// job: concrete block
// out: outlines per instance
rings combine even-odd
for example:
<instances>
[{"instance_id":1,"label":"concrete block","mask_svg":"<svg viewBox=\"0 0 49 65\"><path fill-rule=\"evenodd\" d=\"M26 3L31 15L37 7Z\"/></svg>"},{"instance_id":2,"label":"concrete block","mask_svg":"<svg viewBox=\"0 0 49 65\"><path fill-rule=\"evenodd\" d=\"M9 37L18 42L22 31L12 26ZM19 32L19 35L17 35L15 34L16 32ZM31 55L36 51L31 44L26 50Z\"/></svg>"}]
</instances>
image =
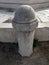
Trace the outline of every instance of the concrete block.
<instances>
[{"instance_id":1,"label":"concrete block","mask_svg":"<svg viewBox=\"0 0 49 65\"><path fill-rule=\"evenodd\" d=\"M38 41L49 41L49 23L40 23L39 22L38 27L35 32L35 39L38 39Z\"/></svg>"},{"instance_id":2,"label":"concrete block","mask_svg":"<svg viewBox=\"0 0 49 65\"><path fill-rule=\"evenodd\" d=\"M17 43L17 37L16 36L17 36L13 27L13 28L12 23L0 23L0 42L11 42L12 44L13 42ZM15 36L16 35L16 36Z\"/></svg>"}]
</instances>

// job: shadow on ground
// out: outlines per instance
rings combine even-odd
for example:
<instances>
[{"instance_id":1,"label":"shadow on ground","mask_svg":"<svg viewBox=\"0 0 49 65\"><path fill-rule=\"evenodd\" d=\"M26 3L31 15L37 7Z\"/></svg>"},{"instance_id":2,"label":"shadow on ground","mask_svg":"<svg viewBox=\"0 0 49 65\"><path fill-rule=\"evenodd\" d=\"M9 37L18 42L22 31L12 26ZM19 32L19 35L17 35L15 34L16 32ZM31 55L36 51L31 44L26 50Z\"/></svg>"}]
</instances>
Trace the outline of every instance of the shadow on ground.
<instances>
[{"instance_id":1,"label":"shadow on ground","mask_svg":"<svg viewBox=\"0 0 49 65\"><path fill-rule=\"evenodd\" d=\"M40 42L42 43L39 43L39 46L34 48L34 54L33 52L32 56L28 57L21 57L18 52L17 49L18 51L17 44L13 43L15 44L11 43L13 44L9 43L8 44L6 43L0 43L0 65L49 65L49 48L48 44L45 45L44 47L44 44L40 44L43 43L45 43L46 42L44 42ZM49 43L49 42L47 42L46 43L48 43ZM47 46L46 47L46 45L47 45Z\"/></svg>"}]
</instances>

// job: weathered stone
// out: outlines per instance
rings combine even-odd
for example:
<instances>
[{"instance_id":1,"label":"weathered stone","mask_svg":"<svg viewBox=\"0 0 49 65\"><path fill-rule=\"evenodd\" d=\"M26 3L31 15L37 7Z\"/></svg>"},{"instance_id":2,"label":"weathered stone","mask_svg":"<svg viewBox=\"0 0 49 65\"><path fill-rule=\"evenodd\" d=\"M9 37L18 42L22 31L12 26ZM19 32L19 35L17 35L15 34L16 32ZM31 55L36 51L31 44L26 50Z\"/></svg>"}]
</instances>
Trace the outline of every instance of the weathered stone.
<instances>
[{"instance_id":1,"label":"weathered stone","mask_svg":"<svg viewBox=\"0 0 49 65\"><path fill-rule=\"evenodd\" d=\"M39 22L38 27L35 32L35 38L39 40L37 41L49 41L49 23L40 23Z\"/></svg>"},{"instance_id":2,"label":"weathered stone","mask_svg":"<svg viewBox=\"0 0 49 65\"><path fill-rule=\"evenodd\" d=\"M8 42L14 43L12 42L17 43L17 36L16 38L17 34L15 37L16 32L15 34L15 29L13 28L12 23L0 23L0 42L6 42L10 43Z\"/></svg>"},{"instance_id":3,"label":"weathered stone","mask_svg":"<svg viewBox=\"0 0 49 65\"><path fill-rule=\"evenodd\" d=\"M0 7L13 8L19 7L17 6L24 4L22 5L26 4L24 5L30 5L34 8L36 9L37 8L45 7L49 6L49 0L0 0ZM34 3L35 3L35 4L34 5Z\"/></svg>"},{"instance_id":4,"label":"weathered stone","mask_svg":"<svg viewBox=\"0 0 49 65\"><path fill-rule=\"evenodd\" d=\"M0 23L8 22L9 24L9 20L11 23L11 20L14 16L14 12L8 12L4 10L0 10Z\"/></svg>"},{"instance_id":5,"label":"weathered stone","mask_svg":"<svg viewBox=\"0 0 49 65\"><path fill-rule=\"evenodd\" d=\"M32 7L25 5L18 7L16 10L15 16L12 23L13 23L13 25L17 30L18 31L32 31L37 27L38 21L37 23L37 18L36 18L34 9Z\"/></svg>"},{"instance_id":6,"label":"weathered stone","mask_svg":"<svg viewBox=\"0 0 49 65\"><path fill-rule=\"evenodd\" d=\"M17 32L17 39L19 47L19 53L23 56L30 56L33 52L33 46L34 34L35 31L31 31L33 32Z\"/></svg>"},{"instance_id":7,"label":"weathered stone","mask_svg":"<svg viewBox=\"0 0 49 65\"><path fill-rule=\"evenodd\" d=\"M37 19L36 18L35 13L33 8L27 5L23 5L19 7L18 7L16 11L15 16L12 23L13 23L13 26L17 32L16 31L17 37L19 48L19 53L23 56L30 56L32 54L33 50L33 46L34 34L35 28L37 27L38 23Z\"/></svg>"}]
</instances>

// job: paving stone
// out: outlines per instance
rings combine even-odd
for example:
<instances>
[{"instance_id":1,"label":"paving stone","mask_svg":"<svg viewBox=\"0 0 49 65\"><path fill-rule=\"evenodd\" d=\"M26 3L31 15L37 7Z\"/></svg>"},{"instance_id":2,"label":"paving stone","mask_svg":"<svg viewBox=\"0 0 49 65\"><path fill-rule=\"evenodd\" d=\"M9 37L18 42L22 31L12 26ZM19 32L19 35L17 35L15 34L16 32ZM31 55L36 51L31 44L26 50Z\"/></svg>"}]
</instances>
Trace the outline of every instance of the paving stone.
<instances>
[{"instance_id":1,"label":"paving stone","mask_svg":"<svg viewBox=\"0 0 49 65\"><path fill-rule=\"evenodd\" d=\"M49 22L49 9L45 9L40 11L39 12L38 10L37 15L41 21L42 22Z\"/></svg>"},{"instance_id":2,"label":"paving stone","mask_svg":"<svg viewBox=\"0 0 49 65\"><path fill-rule=\"evenodd\" d=\"M2 23L8 20L13 18L14 16L14 12L7 12L3 10L0 10L0 23Z\"/></svg>"}]
</instances>

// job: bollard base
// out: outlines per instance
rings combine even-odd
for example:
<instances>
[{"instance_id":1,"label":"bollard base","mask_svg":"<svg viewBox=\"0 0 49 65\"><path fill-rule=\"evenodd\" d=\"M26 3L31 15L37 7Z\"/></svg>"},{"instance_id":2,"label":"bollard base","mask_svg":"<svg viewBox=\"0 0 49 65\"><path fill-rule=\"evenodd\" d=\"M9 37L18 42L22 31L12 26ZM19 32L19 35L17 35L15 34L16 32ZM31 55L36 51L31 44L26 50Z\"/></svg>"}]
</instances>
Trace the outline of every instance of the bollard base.
<instances>
[{"instance_id":1,"label":"bollard base","mask_svg":"<svg viewBox=\"0 0 49 65\"><path fill-rule=\"evenodd\" d=\"M19 49L19 54L20 52L21 56L30 56L33 52L33 46L34 34L35 31L31 31L33 32L17 32L17 37Z\"/></svg>"}]
</instances>

